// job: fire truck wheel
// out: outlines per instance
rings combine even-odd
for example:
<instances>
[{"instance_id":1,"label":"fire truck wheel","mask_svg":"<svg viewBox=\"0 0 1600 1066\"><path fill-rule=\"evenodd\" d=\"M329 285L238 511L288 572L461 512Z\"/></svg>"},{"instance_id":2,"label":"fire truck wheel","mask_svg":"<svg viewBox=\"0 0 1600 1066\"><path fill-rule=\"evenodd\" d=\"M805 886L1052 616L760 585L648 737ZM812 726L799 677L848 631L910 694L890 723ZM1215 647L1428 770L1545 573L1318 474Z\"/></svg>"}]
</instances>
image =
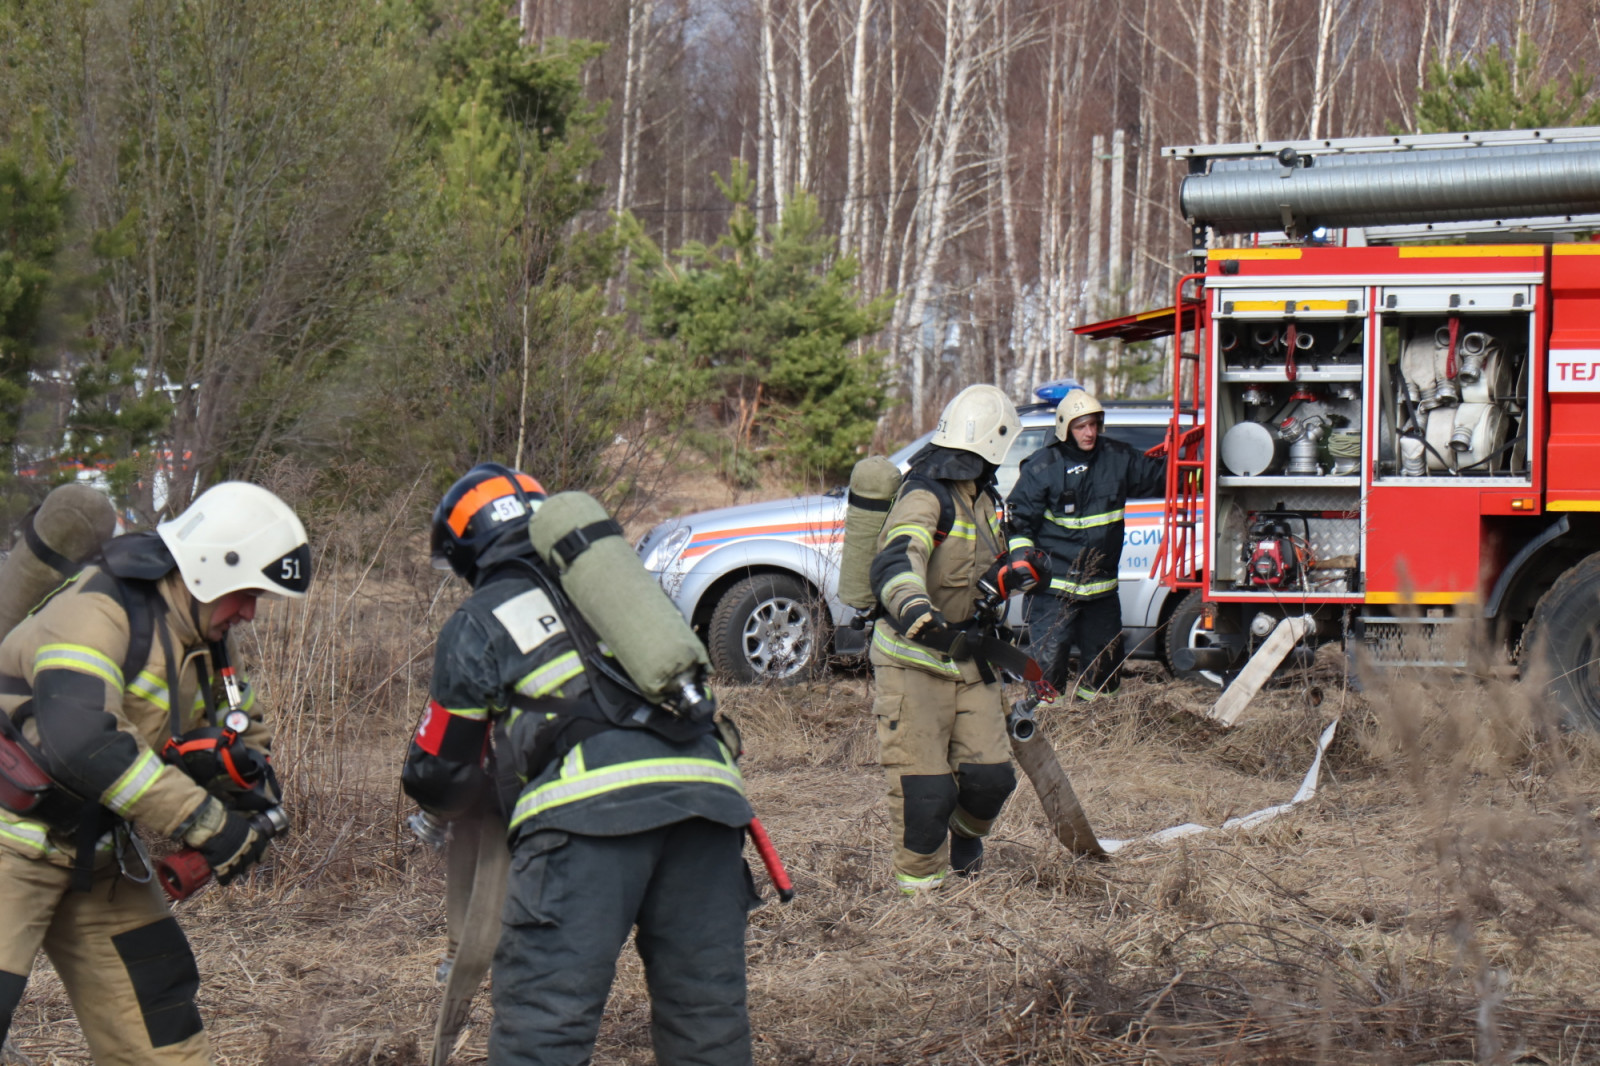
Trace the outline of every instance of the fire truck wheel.
<instances>
[{"instance_id":1,"label":"fire truck wheel","mask_svg":"<svg viewBox=\"0 0 1600 1066\"><path fill-rule=\"evenodd\" d=\"M1546 696L1570 724L1600 731L1600 554L1592 555L1561 575L1537 603L1524 639L1534 679L1544 679Z\"/></svg>"},{"instance_id":2,"label":"fire truck wheel","mask_svg":"<svg viewBox=\"0 0 1600 1066\"><path fill-rule=\"evenodd\" d=\"M707 649L717 674L741 683L794 682L817 674L825 662L827 645L827 607L806 584L785 574L759 574L741 580L726 591L718 601L708 628Z\"/></svg>"},{"instance_id":3,"label":"fire truck wheel","mask_svg":"<svg viewBox=\"0 0 1600 1066\"><path fill-rule=\"evenodd\" d=\"M1217 646L1213 632L1237 632L1233 617L1226 611L1218 611L1213 630L1204 629L1201 624L1201 614L1204 604L1202 592L1197 589L1186 594L1172 614L1167 627L1163 650L1164 664L1173 676L1182 679L1198 681L1218 687L1222 686L1222 677L1215 672L1199 670L1179 671L1173 664L1173 651L1179 647L1201 648Z\"/></svg>"}]
</instances>

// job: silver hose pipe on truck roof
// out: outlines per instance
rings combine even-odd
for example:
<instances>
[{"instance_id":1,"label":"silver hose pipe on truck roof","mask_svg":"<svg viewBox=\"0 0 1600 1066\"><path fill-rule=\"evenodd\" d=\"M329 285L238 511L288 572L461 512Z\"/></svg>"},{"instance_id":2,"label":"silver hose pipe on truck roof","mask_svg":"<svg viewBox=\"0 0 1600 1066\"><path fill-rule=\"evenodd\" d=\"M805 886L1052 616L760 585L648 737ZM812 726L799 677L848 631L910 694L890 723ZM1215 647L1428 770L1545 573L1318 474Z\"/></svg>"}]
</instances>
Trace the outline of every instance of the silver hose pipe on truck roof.
<instances>
[{"instance_id":1,"label":"silver hose pipe on truck roof","mask_svg":"<svg viewBox=\"0 0 1600 1066\"><path fill-rule=\"evenodd\" d=\"M1207 171L1185 177L1179 197L1184 215L1195 224L1210 226L1217 234L1286 230L1302 235L1317 226L1336 228L1423 222L1466 222L1484 219L1600 212L1600 145L1589 143L1553 143L1402 152L1383 156L1370 155L1293 157L1288 165L1274 157L1213 160Z\"/></svg>"}]
</instances>

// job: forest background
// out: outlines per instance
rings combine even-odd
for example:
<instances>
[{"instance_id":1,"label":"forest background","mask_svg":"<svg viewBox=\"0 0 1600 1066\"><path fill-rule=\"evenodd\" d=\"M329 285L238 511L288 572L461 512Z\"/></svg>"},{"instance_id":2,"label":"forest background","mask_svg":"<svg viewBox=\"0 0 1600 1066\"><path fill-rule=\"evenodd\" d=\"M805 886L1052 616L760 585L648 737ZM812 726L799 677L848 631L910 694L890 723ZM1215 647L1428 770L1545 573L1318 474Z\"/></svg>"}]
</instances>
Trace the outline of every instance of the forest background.
<instances>
[{"instance_id":1,"label":"forest background","mask_svg":"<svg viewBox=\"0 0 1600 1066\"><path fill-rule=\"evenodd\" d=\"M1160 395L1164 352L1155 346L1085 348L1070 326L1167 302L1192 238L1175 205L1181 168L1159 157L1161 145L1600 121L1584 59L1600 46L1600 1L1586 0L904 0L383 0L377 4L315 0L3 0L0 11L0 441L13 458L0 478L4 519L83 466L101 469L131 510L148 518L219 477L272 478L292 469L312 498L346 509L412 489L418 506L469 464L488 457L529 467L552 486L588 488L625 507L649 464L685 444L705 452L737 481L772 466L794 481L835 482L864 447L909 438L963 384L992 380L1020 398L1046 378L1074 375L1104 396Z\"/></svg>"}]
</instances>

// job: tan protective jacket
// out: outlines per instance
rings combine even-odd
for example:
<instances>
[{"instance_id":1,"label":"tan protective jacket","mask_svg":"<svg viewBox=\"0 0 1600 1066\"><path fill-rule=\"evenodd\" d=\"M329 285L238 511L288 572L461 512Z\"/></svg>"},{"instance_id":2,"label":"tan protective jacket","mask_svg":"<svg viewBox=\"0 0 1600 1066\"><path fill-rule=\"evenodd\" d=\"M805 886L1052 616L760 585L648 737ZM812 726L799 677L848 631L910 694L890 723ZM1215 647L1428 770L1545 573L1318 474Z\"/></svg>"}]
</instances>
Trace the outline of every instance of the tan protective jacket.
<instances>
[{"instance_id":1,"label":"tan protective jacket","mask_svg":"<svg viewBox=\"0 0 1600 1066\"><path fill-rule=\"evenodd\" d=\"M957 624L973 618L978 580L1005 548L992 498L971 480L941 482L950 489L953 505L953 522L947 534L939 541L940 501L933 491L908 481L886 518L873 568L881 602L890 616L898 618L907 601L924 593L949 624ZM875 666L890 665L914 668L946 679L976 683L981 680L976 664L970 660L959 662L899 634L885 618L875 624L870 659ZM890 575L879 583L879 574Z\"/></svg>"},{"instance_id":2,"label":"tan protective jacket","mask_svg":"<svg viewBox=\"0 0 1600 1066\"><path fill-rule=\"evenodd\" d=\"M176 836L206 799L208 793L179 767L164 762L158 752L172 734L167 659L160 634L161 618L154 618L148 659L134 677L124 678L122 668L130 642L130 621L116 596L110 575L90 566L0 642L0 676L22 680L32 692L32 712L23 725L23 734L49 760L44 769L79 795L95 797L108 810L164 836ZM208 678L217 678L206 641L197 626L209 625L210 606L194 604L176 569L157 583L174 653L179 659L179 733L205 724L205 707L197 664L204 659ZM0 845L28 857L70 867L75 856L71 829L56 830L0 808ZM243 739L259 751L269 747L269 733L255 709L253 692L245 685L243 706L253 720ZM29 696L0 694L0 710L13 715ZM99 842L102 863L111 859L112 835L109 831Z\"/></svg>"}]
</instances>

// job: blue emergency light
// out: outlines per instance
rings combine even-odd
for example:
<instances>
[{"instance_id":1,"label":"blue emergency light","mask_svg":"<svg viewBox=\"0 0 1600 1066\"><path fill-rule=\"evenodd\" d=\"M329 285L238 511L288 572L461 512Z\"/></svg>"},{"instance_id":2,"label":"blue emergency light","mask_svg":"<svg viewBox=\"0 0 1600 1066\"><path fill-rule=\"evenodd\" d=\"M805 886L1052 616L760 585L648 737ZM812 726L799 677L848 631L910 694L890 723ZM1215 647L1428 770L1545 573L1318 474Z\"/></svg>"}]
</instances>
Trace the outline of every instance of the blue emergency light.
<instances>
[{"instance_id":1,"label":"blue emergency light","mask_svg":"<svg viewBox=\"0 0 1600 1066\"><path fill-rule=\"evenodd\" d=\"M1071 390L1084 388L1081 384L1074 379L1059 379L1041 384L1034 391L1036 396L1043 402L1054 405L1059 403Z\"/></svg>"}]
</instances>

